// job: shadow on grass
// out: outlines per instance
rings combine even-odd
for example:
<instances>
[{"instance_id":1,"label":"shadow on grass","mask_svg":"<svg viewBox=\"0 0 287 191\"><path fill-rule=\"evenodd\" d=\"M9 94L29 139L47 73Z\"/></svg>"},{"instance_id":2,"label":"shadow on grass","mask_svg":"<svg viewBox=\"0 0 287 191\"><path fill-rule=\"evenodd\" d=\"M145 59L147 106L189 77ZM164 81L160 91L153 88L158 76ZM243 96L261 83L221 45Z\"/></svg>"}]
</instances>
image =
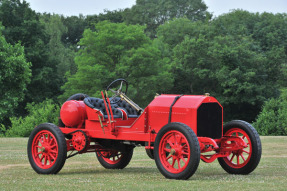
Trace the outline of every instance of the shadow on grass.
<instances>
[{"instance_id":1,"label":"shadow on grass","mask_svg":"<svg viewBox=\"0 0 287 191\"><path fill-rule=\"evenodd\" d=\"M147 174L160 172L157 169L157 168L136 167L127 167L129 168L121 169L106 169L102 168L92 169L72 169L64 170L63 168L62 172L59 173L59 175L77 174L101 174L105 175L118 173L129 174L141 174L145 173Z\"/></svg>"},{"instance_id":2,"label":"shadow on grass","mask_svg":"<svg viewBox=\"0 0 287 191\"><path fill-rule=\"evenodd\" d=\"M126 176L129 177L130 175L134 175L136 177L144 176L145 177L155 177L164 180L170 180L168 179L167 179L161 174L157 168L135 167L128 167L124 169L105 169L101 167L102 168L92 169L69 169L63 170L57 175L62 176L70 175L71 176L76 174L81 175L79 174L92 175L100 175L104 176L113 177L120 175ZM192 181L213 180L232 179L236 179L239 177L237 176L248 177L248 176L244 175L232 175L220 170L217 170L219 171L213 169L213 170L208 171L208 170L196 172L194 175L187 180L185 181Z\"/></svg>"}]
</instances>

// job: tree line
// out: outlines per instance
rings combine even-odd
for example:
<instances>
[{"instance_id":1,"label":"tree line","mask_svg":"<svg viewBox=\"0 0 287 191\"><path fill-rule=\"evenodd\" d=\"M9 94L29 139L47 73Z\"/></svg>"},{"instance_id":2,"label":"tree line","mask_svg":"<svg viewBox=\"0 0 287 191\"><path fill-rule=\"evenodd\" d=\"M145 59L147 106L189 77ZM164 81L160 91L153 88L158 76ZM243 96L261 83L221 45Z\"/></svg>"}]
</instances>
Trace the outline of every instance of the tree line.
<instances>
[{"instance_id":1,"label":"tree line","mask_svg":"<svg viewBox=\"0 0 287 191\"><path fill-rule=\"evenodd\" d=\"M100 92L113 80L119 78L126 78L130 85L128 95L142 107L146 107L156 93L189 94L203 94L207 92L218 99L224 108L224 120L241 119L254 123L261 134L278 134L282 135L287 134L287 114L283 108L287 108L286 94L287 58L287 14L253 13L242 10L235 10L229 13L214 17L207 11L207 7L202 0L182 0L178 1L168 0L137 0L133 7L121 10L107 11L97 15L84 15L66 17L62 15L34 12L26 1L14 0L0 0L0 82L1 86L0 113L1 134L9 136L28 136L29 131L38 123L50 121L56 121L60 104L73 94L78 93L85 93L91 96L100 96Z\"/></svg>"}]
</instances>

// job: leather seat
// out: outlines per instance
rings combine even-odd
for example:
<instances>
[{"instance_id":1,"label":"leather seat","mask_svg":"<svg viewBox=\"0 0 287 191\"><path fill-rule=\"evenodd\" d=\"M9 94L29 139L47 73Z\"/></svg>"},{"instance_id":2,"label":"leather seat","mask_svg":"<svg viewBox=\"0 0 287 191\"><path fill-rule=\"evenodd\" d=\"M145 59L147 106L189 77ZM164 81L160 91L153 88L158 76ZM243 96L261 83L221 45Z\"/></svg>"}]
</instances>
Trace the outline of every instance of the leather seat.
<instances>
[{"instance_id":1,"label":"leather seat","mask_svg":"<svg viewBox=\"0 0 287 191\"><path fill-rule=\"evenodd\" d=\"M84 99L84 103L89 107L93 109L97 109L101 111L104 117L104 118L108 118L108 117L104 102L102 99L91 97L87 97ZM123 116L122 112L118 109L116 108L114 104L112 105L111 106L114 118L122 118Z\"/></svg>"},{"instance_id":2,"label":"leather seat","mask_svg":"<svg viewBox=\"0 0 287 191\"><path fill-rule=\"evenodd\" d=\"M117 102L116 106L114 107L121 109L122 109L126 112L128 117L131 118L135 118L139 117L138 112L128 103L124 100L120 99L122 98L117 97L116 99L115 97L115 102Z\"/></svg>"}]
</instances>

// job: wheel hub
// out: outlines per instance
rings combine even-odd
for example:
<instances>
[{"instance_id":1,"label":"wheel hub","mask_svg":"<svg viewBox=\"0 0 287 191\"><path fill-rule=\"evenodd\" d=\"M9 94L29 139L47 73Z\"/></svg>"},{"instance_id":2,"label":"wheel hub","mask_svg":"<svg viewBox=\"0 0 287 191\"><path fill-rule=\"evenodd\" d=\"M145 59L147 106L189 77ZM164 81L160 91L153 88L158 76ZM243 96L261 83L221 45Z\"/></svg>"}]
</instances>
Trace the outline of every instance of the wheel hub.
<instances>
[{"instance_id":1,"label":"wheel hub","mask_svg":"<svg viewBox=\"0 0 287 191\"><path fill-rule=\"evenodd\" d=\"M79 130L74 133L73 134L72 140L73 146L76 150L80 152L86 149L86 148L88 144L88 138L84 131Z\"/></svg>"},{"instance_id":2,"label":"wheel hub","mask_svg":"<svg viewBox=\"0 0 287 191\"><path fill-rule=\"evenodd\" d=\"M174 156L181 156L182 154L182 146L178 144L177 144L173 145L173 146L170 151L170 154Z\"/></svg>"},{"instance_id":3,"label":"wheel hub","mask_svg":"<svg viewBox=\"0 0 287 191\"><path fill-rule=\"evenodd\" d=\"M47 143L43 143L42 148L41 146L40 151L44 153L48 153L51 149L50 145Z\"/></svg>"},{"instance_id":4,"label":"wheel hub","mask_svg":"<svg viewBox=\"0 0 287 191\"><path fill-rule=\"evenodd\" d=\"M82 139L80 138L76 138L75 141L77 144L81 144L82 143Z\"/></svg>"}]
</instances>

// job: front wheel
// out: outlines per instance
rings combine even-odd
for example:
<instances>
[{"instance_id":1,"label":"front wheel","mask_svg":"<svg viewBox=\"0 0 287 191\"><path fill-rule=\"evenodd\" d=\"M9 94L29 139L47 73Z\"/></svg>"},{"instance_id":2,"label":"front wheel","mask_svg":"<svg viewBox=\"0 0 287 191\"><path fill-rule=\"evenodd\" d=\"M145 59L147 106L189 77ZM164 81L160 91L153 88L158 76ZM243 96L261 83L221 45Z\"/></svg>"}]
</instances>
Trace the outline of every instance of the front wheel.
<instances>
[{"instance_id":1,"label":"front wheel","mask_svg":"<svg viewBox=\"0 0 287 191\"><path fill-rule=\"evenodd\" d=\"M38 126L32 131L28 141L28 145L27 149L29 161L32 167L37 173L42 174L55 174L59 172L62 168L66 160L67 154L67 147L64 135L58 126L50 123L46 123Z\"/></svg>"},{"instance_id":2,"label":"front wheel","mask_svg":"<svg viewBox=\"0 0 287 191\"><path fill-rule=\"evenodd\" d=\"M182 123L169 123L162 128L158 133L155 141L154 154L156 164L159 170L166 178L175 179L187 179L193 175L197 169L200 161L200 149L198 140L195 134L192 129L188 126Z\"/></svg>"},{"instance_id":3,"label":"front wheel","mask_svg":"<svg viewBox=\"0 0 287 191\"><path fill-rule=\"evenodd\" d=\"M252 172L256 168L259 163L261 156L262 151L261 142L258 134L254 127L253 127L248 123L244 121L239 120L235 120L225 124L223 128L224 136L234 136L239 137L247 143L247 147L243 149L232 151L228 157L218 158L219 163L225 171L231 174L248 174Z\"/></svg>"},{"instance_id":4,"label":"front wheel","mask_svg":"<svg viewBox=\"0 0 287 191\"><path fill-rule=\"evenodd\" d=\"M126 152L122 152L114 150L103 151L101 152L96 152L96 157L97 155L98 160L103 167L107 169L122 169L126 167L129 163L132 157L133 153L133 149L131 149Z\"/></svg>"}]
</instances>

